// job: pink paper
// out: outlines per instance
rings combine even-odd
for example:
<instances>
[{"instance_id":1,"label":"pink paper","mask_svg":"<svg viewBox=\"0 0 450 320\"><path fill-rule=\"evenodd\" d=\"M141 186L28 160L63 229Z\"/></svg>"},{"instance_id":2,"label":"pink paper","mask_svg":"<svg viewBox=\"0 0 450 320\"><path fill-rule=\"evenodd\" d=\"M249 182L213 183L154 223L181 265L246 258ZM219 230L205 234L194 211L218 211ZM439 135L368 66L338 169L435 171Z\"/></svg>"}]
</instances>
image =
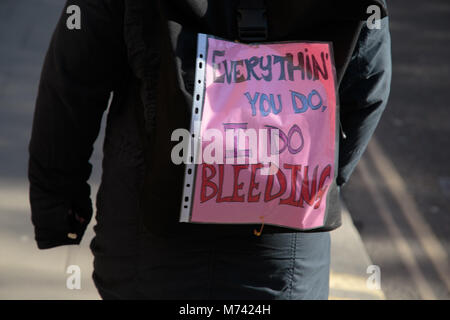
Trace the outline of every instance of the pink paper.
<instances>
[{"instance_id":1,"label":"pink paper","mask_svg":"<svg viewBox=\"0 0 450 320\"><path fill-rule=\"evenodd\" d=\"M252 45L241 44L208 37L206 61L205 89L201 128L201 136L208 129L219 129L222 133L225 146L225 128L235 125L255 129L277 127L287 136L291 132L290 143L285 147L284 140L280 140L279 171L276 175L260 175L260 165L255 164L239 165L198 163L195 174L195 189L190 221L201 223L263 223L304 230L323 226L326 211L328 188L335 178L336 130L336 107L335 76L331 50L329 43L316 43L298 42ZM202 150L212 142L202 142ZM225 164L226 146L223 150ZM263 101L261 110L261 96Z\"/></svg>"}]
</instances>

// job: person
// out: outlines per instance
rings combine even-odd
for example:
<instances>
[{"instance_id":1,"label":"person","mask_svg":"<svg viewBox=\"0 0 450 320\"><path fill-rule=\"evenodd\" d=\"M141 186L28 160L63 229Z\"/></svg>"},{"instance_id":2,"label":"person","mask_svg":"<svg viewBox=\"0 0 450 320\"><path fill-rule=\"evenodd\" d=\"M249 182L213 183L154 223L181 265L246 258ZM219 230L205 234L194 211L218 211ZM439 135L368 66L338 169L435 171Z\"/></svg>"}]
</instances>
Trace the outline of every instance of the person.
<instances>
[{"instance_id":1,"label":"person","mask_svg":"<svg viewBox=\"0 0 450 320\"><path fill-rule=\"evenodd\" d=\"M188 128L192 100L196 33L201 32L232 40L238 39L238 1L216 1L68 0L54 32L42 71L29 148L29 175L31 211L37 245L40 249L79 244L93 215L88 179L92 168L89 161L111 93L103 151L102 180L97 194L95 235L90 244L94 259L93 279L102 299L328 299L329 290L330 250L330 231L340 225L338 217L329 227L309 232L266 226L260 236L253 235L257 225L197 225L178 222L180 191L184 168L170 162L170 134L174 128ZM389 23L385 1L348 1L339 4L329 0L269 1L265 1L268 29L267 41L302 40L333 41L340 100L342 132L339 141L339 170L336 183L341 187L347 182L366 147L380 119L388 99L391 75ZM71 5L79 6L81 15L80 28L67 28L67 7ZM368 6L374 4L381 10L380 28L369 28L366 23Z\"/></svg>"}]
</instances>

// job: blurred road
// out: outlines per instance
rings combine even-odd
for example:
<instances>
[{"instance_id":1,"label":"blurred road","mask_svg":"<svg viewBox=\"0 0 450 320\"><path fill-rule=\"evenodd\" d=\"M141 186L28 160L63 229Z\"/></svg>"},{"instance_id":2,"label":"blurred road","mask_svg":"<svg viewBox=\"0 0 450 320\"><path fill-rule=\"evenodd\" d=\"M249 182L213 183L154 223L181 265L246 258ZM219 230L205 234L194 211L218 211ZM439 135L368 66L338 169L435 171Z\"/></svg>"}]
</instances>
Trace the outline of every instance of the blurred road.
<instances>
[{"instance_id":1,"label":"blurred road","mask_svg":"<svg viewBox=\"0 0 450 320\"><path fill-rule=\"evenodd\" d=\"M31 129L34 106L41 67L48 44L57 20L62 11L64 0L0 0L0 7L0 299L98 299L98 294L91 279L92 267L92 257L88 247L89 241L93 236L92 225L89 227L81 246L62 247L43 251L38 250L34 240L34 233L30 218L28 196L27 163L28 155L27 150ZM69 290L66 286L66 279L71 275L66 273L69 265L79 265L81 272L81 290ZM98 187L100 162L99 143L102 139L98 139L94 154L91 160L96 169L90 181L95 193Z\"/></svg>"},{"instance_id":2,"label":"blurred road","mask_svg":"<svg viewBox=\"0 0 450 320\"><path fill-rule=\"evenodd\" d=\"M367 264L373 263L381 268L381 287L388 299L449 299L450 201L450 171L448 167L450 139L450 110L447 106L450 99L450 64L447 60L450 55L450 2L443 0L420 1L413 0L408 2L392 1L390 5L394 68L392 91L389 105L374 139L352 178L344 190L344 197L370 257L360 253L364 250L349 218L345 217L345 225L351 227L333 233L333 273L331 278L332 294L342 298L344 289L355 289L348 269L355 266L352 251L361 258L357 268L359 288L364 291ZM99 299L91 279L92 258L88 245L93 236L91 224L80 247L63 247L42 251L37 250L33 237L28 200L27 161L27 147L30 135L34 104L42 61L52 32L64 3L60 0L1 0L0 5L0 299ZM66 289L67 269L68 265L79 265L82 272L82 290L70 290ZM103 135L96 142L92 160L94 170L91 178L92 194L96 193L100 175L101 145Z\"/></svg>"},{"instance_id":3,"label":"blurred road","mask_svg":"<svg viewBox=\"0 0 450 320\"><path fill-rule=\"evenodd\" d=\"M373 263L380 267L382 287L388 299L450 299L450 279L449 255L450 251L450 109L450 2L445 0L417 1L389 1L392 42L393 64L393 79L390 101L376 134L350 182L344 189L344 198Z\"/></svg>"}]
</instances>

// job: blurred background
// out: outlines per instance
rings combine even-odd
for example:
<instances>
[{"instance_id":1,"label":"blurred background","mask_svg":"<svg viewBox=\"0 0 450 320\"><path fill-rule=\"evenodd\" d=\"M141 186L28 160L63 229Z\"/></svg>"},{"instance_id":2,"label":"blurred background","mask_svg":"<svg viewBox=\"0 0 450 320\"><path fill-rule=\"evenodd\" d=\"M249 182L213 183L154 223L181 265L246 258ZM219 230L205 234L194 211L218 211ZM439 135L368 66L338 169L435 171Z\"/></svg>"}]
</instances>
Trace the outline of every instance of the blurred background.
<instances>
[{"instance_id":1,"label":"blurred background","mask_svg":"<svg viewBox=\"0 0 450 320\"><path fill-rule=\"evenodd\" d=\"M343 196L354 224L354 237L350 239L349 232L337 231L334 252L334 263L350 263L346 252L360 243L365 259L380 268L382 293L378 297L389 299L450 299L450 269L449 265L450 237L450 61L450 0L408 1L389 1L393 62L393 77L390 101L373 140L350 181L344 188ZM80 246L61 247L40 252L35 244L28 199L27 151L40 72L45 53L54 27L64 5L62 0L0 0L0 299L99 299L91 278L93 260L88 245L93 236L93 219ZM94 167L90 182L94 200L100 180L103 131L97 140L91 161ZM81 267L81 290L70 290L66 288L67 267L74 264ZM331 287L351 287L353 278L332 276ZM357 272L365 275L365 269ZM360 295L352 298L368 298Z\"/></svg>"},{"instance_id":2,"label":"blurred background","mask_svg":"<svg viewBox=\"0 0 450 320\"><path fill-rule=\"evenodd\" d=\"M65 1L59 0L0 0L0 299L98 299L99 297L91 278L92 266L92 256L89 249L89 242L93 235L94 218L91 223L80 246L66 246L40 251L35 242L28 196L27 163L28 153L27 149L30 137L35 102L43 61L53 30L62 11ZM97 140L91 162L94 168L90 181L93 196L97 191L100 179L101 165L101 146L103 139L103 127L102 134ZM71 274L65 273L69 265L79 265L81 272L81 290L69 290L66 286L66 280Z\"/></svg>"}]
</instances>

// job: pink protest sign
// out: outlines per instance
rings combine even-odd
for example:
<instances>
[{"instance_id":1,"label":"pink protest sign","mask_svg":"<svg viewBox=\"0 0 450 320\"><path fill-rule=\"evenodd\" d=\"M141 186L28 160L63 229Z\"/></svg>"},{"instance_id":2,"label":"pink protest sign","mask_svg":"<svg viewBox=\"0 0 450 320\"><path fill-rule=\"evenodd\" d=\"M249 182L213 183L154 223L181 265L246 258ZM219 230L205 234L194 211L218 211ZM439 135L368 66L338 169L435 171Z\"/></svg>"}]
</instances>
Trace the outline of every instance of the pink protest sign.
<instances>
[{"instance_id":1,"label":"pink protest sign","mask_svg":"<svg viewBox=\"0 0 450 320\"><path fill-rule=\"evenodd\" d=\"M201 34L199 34L196 79L197 86L194 95L193 119L201 120L197 130L191 129L201 140L195 156L197 163L188 167L185 180L185 190L180 221L199 223L218 223L247 224L262 223L303 230L322 227L326 216L328 188L335 181L336 167L337 112L335 77L331 45L323 42L297 42L267 43L251 45L228 41Z\"/></svg>"}]
</instances>

